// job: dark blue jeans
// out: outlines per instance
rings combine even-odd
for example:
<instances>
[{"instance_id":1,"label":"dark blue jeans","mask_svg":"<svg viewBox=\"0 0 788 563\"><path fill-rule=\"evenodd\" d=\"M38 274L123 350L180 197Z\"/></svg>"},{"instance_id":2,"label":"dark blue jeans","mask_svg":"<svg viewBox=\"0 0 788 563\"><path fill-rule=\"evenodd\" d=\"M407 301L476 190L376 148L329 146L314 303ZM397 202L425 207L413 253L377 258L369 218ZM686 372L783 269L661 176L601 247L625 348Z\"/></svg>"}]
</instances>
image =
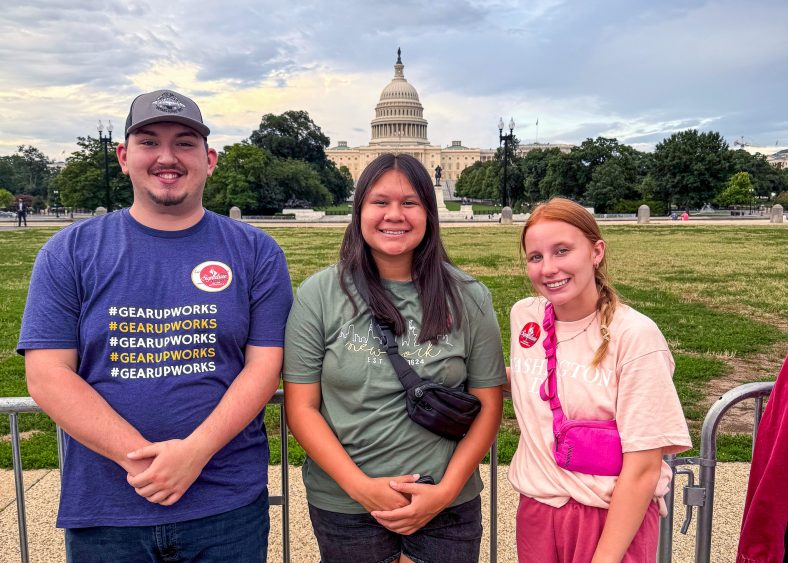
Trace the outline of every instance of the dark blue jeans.
<instances>
[{"instance_id":1,"label":"dark blue jeans","mask_svg":"<svg viewBox=\"0 0 788 563\"><path fill-rule=\"evenodd\" d=\"M369 514L344 514L327 511L309 505L310 516L321 555L321 563L388 563L395 560L403 553L416 563L435 563L440 562L463 563L478 563L482 533L480 496L472 500L444 510L417 532L408 536L403 536L390 531L381 525Z\"/></svg>"},{"instance_id":2,"label":"dark blue jeans","mask_svg":"<svg viewBox=\"0 0 788 563\"><path fill-rule=\"evenodd\" d=\"M203 563L226 562L241 563L266 561L270 523L268 512L268 493L266 489L254 502L244 507L220 514L194 520L163 525L126 527L106 526L66 529L66 560L71 563L107 563L111 562L140 563L199 562Z\"/></svg>"}]
</instances>

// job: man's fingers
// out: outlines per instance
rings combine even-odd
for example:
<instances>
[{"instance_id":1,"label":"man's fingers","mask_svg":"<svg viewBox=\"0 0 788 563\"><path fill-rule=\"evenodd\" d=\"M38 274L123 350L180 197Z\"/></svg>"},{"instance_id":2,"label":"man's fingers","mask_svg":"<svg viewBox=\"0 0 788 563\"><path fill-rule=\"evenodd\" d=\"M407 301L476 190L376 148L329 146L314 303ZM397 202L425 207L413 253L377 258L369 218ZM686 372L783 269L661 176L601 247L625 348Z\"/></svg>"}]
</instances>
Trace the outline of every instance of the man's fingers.
<instances>
[{"instance_id":1,"label":"man's fingers","mask_svg":"<svg viewBox=\"0 0 788 563\"><path fill-rule=\"evenodd\" d=\"M127 481L133 488L138 489L144 487L150 484L152 481L147 471L143 471L143 472L137 475L133 476L131 474L127 474Z\"/></svg>"},{"instance_id":2,"label":"man's fingers","mask_svg":"<svg viewBox=\"0 0 788 563\"><path fill-rule=\"evenodd\" d=\"M128 453L127 456L130 459L135 460L147 458L156 456L158 452L158 448L157 444L152 444L143 447Z\"/></svg>"},{"instance_id":3,"label":"man's fingers","mask_svg":"<svg viewBox=\"0 0 788 563\"><path fill-rule=\"evenodd\" d=\"M169 506L175 503L180 499L182 495L179 493L172 493L164 500L158 503L161 505L164 506Z\"/></svg>"},{"instance_id":4,"label":"man's fingers","mask_svg":"<svg viewBox=\"0 0 788 563\"><path fill-rule=\"evenodd\" d=\"M143 495L149 502L157 504L162 504L162 500L163 501L172 495L171 491L163 490L155 493L149 496Z\"/></svg>"}]
</instances>

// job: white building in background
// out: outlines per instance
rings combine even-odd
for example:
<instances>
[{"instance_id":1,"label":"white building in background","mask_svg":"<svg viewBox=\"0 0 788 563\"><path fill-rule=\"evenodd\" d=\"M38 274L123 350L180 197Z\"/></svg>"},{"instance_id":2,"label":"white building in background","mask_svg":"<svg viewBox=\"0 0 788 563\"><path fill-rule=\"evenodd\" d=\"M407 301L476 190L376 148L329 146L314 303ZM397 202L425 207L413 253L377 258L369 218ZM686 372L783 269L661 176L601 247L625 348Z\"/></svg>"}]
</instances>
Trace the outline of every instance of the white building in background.
<instances>
[{"instance_id":1,"label":"white building in background","mask_svg":"<svg viewBox=\"0 0 788 563\"><path fill-rule=\"evenodd\" d=\"M455 183L465 168L478 161L493 160L496 150L464 147L459 139L447 146L431 145L428 139L428 122L424 117L424 109L415 88L406 79L399 49L393 79L382 91L375 109L375 116L371 123L371 140L367 146L349 147L346 141L341 141L326 151L327 156L338 166L347 166L355 182L365 167L380 154L388 152L405 153L417 158L433 176L436 167L440 164L444 185ZM519 146L517 154L522 155L534 149L558 148L563 152L569 152L573 145L561 144L529 144Z\"/></svg>"},{"instance_id":2,"label":"white building in background","mask_svg":"<svg viewBox=\"0 0 788 563\"><path fill-rule=\"evenodd\" d=\"M788 168L788 149L784 149L776 152L767 157L767 162L779 168Z\"/></svg>"}]
</instances>

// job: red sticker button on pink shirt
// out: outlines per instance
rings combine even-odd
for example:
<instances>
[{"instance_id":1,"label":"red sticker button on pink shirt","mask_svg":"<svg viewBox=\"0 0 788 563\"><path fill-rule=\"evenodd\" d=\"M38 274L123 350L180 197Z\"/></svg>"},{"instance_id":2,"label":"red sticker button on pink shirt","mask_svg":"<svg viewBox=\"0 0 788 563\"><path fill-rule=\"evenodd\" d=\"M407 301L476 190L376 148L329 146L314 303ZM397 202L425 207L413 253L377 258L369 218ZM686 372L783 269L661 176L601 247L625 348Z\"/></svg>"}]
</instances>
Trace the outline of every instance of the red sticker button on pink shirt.
<instances>
[{"instance_id":1,"label":"red sticker button on pink shirt","mask_svg":"<svg viewBox=\"0 0 788 563\"><path fill-rule=\"evenodd\" d=\"M524 348L530 348L538 341L541 329L538 323L534 322L528 322L519 333L519 344Z\"/></svg>"}]
</instances>

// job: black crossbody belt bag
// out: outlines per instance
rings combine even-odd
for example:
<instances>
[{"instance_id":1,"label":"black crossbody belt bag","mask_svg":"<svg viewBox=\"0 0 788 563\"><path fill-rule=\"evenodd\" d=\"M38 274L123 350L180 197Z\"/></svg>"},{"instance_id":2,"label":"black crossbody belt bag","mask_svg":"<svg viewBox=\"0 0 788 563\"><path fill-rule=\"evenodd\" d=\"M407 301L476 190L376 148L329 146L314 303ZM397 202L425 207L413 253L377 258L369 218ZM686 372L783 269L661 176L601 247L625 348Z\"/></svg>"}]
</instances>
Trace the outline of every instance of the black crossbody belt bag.
<instances>
[{"instance_id":1,"label":"black crossbody belt bag","mask_svg":"<svg viewBox=\"0 0 788 563\"><path fill-rule=\"evenodd\" d=\"M452 388L422 379L399 353L394 333L386 323L375 318L376 325L382 340L382 344L406 392L406 406L409 417L416 423L442 437L456 441L463 438L481 409L481 403L477 397L458 388Z\"/></svg>"}]
</instances>

